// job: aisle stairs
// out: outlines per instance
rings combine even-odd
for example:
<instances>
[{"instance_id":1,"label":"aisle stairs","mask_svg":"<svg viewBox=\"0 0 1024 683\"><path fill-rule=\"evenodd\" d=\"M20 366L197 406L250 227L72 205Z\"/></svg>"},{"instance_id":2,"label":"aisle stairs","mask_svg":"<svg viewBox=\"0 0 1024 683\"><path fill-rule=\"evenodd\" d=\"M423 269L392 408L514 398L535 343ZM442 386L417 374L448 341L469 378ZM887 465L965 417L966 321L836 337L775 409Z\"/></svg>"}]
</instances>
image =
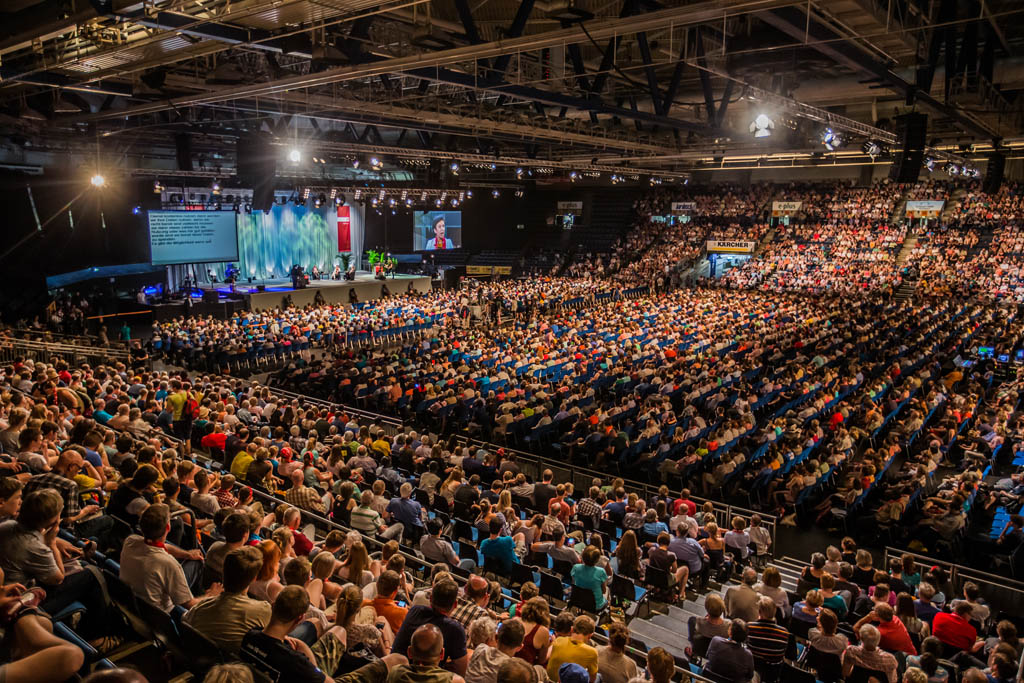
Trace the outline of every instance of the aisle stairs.
<instances>
[{"instance_id":1,"label":"aisle stairs","mask_svg":"<svg viewBox=\"0 0 1024 683\"><path fill-rule=\"evenodd\" d=\"M909 258L913 250L917 245L919 240L916 234L913 233L908 230L908 231L901 249L897 254L896 265L897 270L902 269Z\"/></svg>"},{"instance_id":2,"label":"aisle stairs","mask_svg":"<svg viewBox=\"0 0 1024 683\"><path fill-rule=\"evenodd\" d=\"M690 646L688 621L692 618L702 618L706 613L705 604L707 597L713 593L724 596L728 588L738 584L738 579L730 579L724 585L713 580L709 582L708 590L702 593L687 591L687 599L681 604L666 604L653 601L651 613L649 617L633 619L629 624L632 638L645 646L648 651L655 647L661 647L678 659L687 658L686 649ZM774 566L782 576L782 588L791 593L795 593L800 574L808 564L802 561L787 557L770 561L769 566ZM691 655L690 660L695 668L694 673L699 673L699 660Z\"/></svg>"}]
</instances>

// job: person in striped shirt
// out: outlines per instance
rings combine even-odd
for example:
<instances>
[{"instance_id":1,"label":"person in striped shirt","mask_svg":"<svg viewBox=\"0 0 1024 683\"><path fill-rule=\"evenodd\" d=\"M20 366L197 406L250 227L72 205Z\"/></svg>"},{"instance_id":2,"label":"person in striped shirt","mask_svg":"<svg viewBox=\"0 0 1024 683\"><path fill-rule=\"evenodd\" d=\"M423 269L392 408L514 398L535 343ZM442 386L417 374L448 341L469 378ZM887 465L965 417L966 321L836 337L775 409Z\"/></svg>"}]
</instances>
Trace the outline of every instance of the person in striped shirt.
<instances>
[{"instance_id":1,"label":"person in striped shirt","mask_svg":"<svg viewBox=\"0 0 1024 683\"><path fill-rule=\"evenodd\" d=\"M759 619L748 624L748 632L747 645L754 658L756 668L761 672L761 666L766 665L770 667L781 664L789 646L791 635L787 629L775 623L776 612L778 608L774 600L767 596L761 596L758 605Z\"/></svg>"},{"instance_id":2,"label":"person in striped shirt","mask_svg":"<svg viewBox=\"0 0 1024 683\"><path fill-rule=\"evenodd\" d=\"M351 528L371 536L377 534L388 540L397 540L401 542L403 527L402 523L397 522L389 526L384 521L379 512L373 508L374 494L371 490L364 490L361 495L359 506L351 512Z\"/></svg>"}]
</instances>

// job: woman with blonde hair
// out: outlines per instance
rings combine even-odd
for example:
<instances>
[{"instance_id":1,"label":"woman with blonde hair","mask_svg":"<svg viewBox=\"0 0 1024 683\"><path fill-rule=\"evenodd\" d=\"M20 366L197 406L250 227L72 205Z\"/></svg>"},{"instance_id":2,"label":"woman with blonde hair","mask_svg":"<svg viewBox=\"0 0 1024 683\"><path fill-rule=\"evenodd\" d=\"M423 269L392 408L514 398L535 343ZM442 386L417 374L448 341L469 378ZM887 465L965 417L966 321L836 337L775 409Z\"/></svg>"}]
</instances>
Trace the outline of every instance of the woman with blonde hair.
<instances>
[{"instance_id":1,"label":"woman with blonde hair","mask_svg":"<svg viewBox=\"0 0 1024 683\"><path fill-rule=\"evenodd\" d=\"M370 570L371 562L365 546L361 540L352 545L346 558L338 567L336 573L338 577L352 582L362 588L374 581L374 575Z\"/></svg>"},{"instance_id":2,"label":"woman with blonde hair","mask_svg":"<svg viewBox=\"0 0 1024 683\"><path fill-rule=\"evenodd\" d=\"M273 530L271 538L280 548L283 559L293 558L297 555L294 550L294 533L290 528L283 526Z\"/></svg>"},{"instance_id":3,"label":"woman with blonde hair","mask_svg":"<svg viewBox=\"0 0 1024 683\"><path fill-rule=\"evenodd\" d=\"M710 639L716 636L728 638L731 621L723 616L726 610L724 600L719 594L711 593L706 597L705 604L706 616L696 619L694 626L694 632L705 638Z\"/></svg>"},{"instance_id":4,"label":"woman with blonde hair","mask_svg":"<svg viewBox=\"0 0 1024 683\"><path fill-rule=\"evenodd\" d=\"M364 647L378 657L382 657L390 648L390 644L393 639L393 634L386 620L378 617L375 622L383 624L383 628L379 629L373 624L360 623L357 619L364 602L362 591L354 584L350 583L343 588L336 602L336 625L344 628L347 636L346 643L346 650L350 652Z\"/></svg>"},{"instance_id":5,"label":"woman with blonde hair","mask_svg":"<svg viewBox=\"0 0 1024 683\"><path fill-rule=\"evenodd\" d=\"M543 598L534 596L523 605L520 617L523 623L525 634L522 648L514 655L532 665L542 665L547 661L550 638L549 628L551 621L548 602Z\"/></svg>"},{"instance_id":6,"label":"woman with blonde hair","mask_svg":"<svg viewBox=\"0 0 1024 683\"><path fill-rule=\"evenodd\" d=\"M462 485L464 474L461 467L454 467L445 481L440 486L437 490L440 495L451 505L454 499L455 491Z\"/></svg>"}]
</instances>

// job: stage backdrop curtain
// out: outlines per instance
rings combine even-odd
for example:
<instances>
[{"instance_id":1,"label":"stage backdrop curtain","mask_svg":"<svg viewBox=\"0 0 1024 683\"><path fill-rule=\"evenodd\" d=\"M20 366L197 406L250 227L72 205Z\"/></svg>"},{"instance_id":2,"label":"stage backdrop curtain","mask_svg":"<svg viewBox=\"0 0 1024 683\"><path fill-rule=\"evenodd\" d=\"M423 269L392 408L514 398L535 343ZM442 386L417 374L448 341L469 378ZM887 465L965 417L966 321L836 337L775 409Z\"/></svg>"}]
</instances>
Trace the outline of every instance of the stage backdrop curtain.
<instances>
[{"instance_id":1,"label":"stage backdrop curtain","mask_svg":"<svg viewBox=\"0 0 1024 683\"><path fill-rule=\"evenodd\" d=\"M301 264L309 272L314 265L322 271L332 269L337 246L337 221L336 210L333 206L317 208L290 205L275 205L268 214L261 211L248 214L240 213L238 217L239 265L243 279L251 277L255 280L281 278L288 278L293 264ZM223 278L222 269L217 276Z\"/></svg>"},{"instance_id":2,"label":"stage backdrop curtain","mask_svg":"<svg viewBox=\"0 0 1024 683\"><path fill-rule=\"evenodd\" d=\"M289 203L285 205L275 204L270 212L239 213L236 218L238 235L240 281L245 283L250 276L256 284L262 280L289 278L292 264L303 264L308 274L314 264L328 276L336 264L342 264L338 250L337 209L333 204L317 208ZM167 266L168 282L172 290L177 290L186 276L199 283L209 284L211 280L210 271L214 272L218 282L223 282L227 262L211 263L193 263ZM362 268L361 257L363 246L363 206L350 201L350 237L352 258L358 270Z\"/></svg>"}]
</instances>

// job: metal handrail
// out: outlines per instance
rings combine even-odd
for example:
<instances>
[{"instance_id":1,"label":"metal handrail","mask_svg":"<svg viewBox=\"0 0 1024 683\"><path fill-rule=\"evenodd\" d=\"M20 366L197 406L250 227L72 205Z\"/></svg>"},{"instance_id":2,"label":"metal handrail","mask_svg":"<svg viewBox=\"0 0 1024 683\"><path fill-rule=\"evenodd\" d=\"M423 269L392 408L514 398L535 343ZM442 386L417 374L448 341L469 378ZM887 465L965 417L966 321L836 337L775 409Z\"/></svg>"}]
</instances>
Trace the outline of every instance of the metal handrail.
<instances>
[{"instance_id":1,"label":"metal handrail","mask_svg":"<svg viewBox=\"0 0 1024 683\"><path fill-rule=\"evenodd\" d=\"M1002 610L1018 614L1024 612L1024 583L1007 577L989 573L970 567L887 546L884 555L885 566L888 567L890 560L901 558L905 555L911 556L917 564L927 567L937 566L945 570L957 595L953 596L946 596L948 601L962 596L963 586L966 582L972 582L977 585L981 594L990 605L997 606Z\"/></svg>"}]
</instances>

